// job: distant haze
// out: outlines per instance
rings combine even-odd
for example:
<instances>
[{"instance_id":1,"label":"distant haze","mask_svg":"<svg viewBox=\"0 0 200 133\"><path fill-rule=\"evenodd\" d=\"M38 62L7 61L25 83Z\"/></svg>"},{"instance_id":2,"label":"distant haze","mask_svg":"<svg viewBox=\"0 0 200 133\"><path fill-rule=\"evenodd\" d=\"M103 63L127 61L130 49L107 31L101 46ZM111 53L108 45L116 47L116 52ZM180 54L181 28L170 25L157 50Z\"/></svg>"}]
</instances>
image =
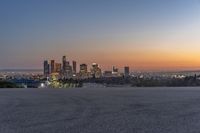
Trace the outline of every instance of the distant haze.
<instances>
[{"instance_id":1,"label":"distant haze","mask_svg":"<svg viewBox=\"0 0 200 133\"><path fill-rule=\"evenodd\" d=\"M1 19L0 24L0 69L8 69L12 68L17 69L25 68L32 69L42 69L43 60L48 59L54 59L60 62L63 55L66 55L69 61L75 60L79 63L85 63L90 64L94 62L98 63L104 69L110 69L114 65L121 68L128 66L135 70L171 70L200 69L200 4L199 0L65 0L1 0L0 5L0 15Z\"/></svg>"}]
</instances>

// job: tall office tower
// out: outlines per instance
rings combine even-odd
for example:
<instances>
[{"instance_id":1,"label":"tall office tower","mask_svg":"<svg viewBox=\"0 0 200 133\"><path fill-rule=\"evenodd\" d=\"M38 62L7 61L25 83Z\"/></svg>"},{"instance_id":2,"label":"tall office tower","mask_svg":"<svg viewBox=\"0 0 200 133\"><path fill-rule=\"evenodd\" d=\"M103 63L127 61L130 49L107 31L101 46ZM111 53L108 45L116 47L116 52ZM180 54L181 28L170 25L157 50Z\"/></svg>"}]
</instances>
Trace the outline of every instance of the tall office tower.
<instances>
[{"instance_id":1,"label":"tall office tower","mask_svg":"<svg viewBox=\"0 0 200 133\"><path fill-rule=\"evenodd\" d=\"M72 62L73 68L73 73L76 74L76 70L77 66L76 65L76 61L74 61Z\"/></svg>"},{"instance_id":2,"label":"tall office tower","mask_svg":"<svg viewBox=\"0 0 200 133\"><path fill-rule=\"evenodd\" d=\"M49 73L50 73L49 70L49 65L47 60L45 60L44 63L44 76L47 77L48 77Z\"/></svg>"},{"instance_id":3,"label":"tall office tower","mask_svg":"<svg viewBox=\"0 0 200 133\"><path fill-rule=\"evenodd\" d=\"M64 74L64 77L68 79L71 78L72 78L73 75L72 70L72 66L68 65L66 66L66 70Z\"/></svg>"},{"instance_id":4,"label":"tall office tower","mask_svg":"<svg viewBox=\"0 0 200 133\"><path fill-rule=\"evenodd\" d=\"M88 76L87 65L85 64L81 64L80 67L80 72L79 73L81 78L87 78Z\"/></svg>"},{"instance_id":5,"label":"tall office tower","mask_svg":"<svg viewBox=\"0 0 200 133\"><path fill-rule=\"evenodd\" d=\"M55 66L55 72L57 73L61 73L62 68L61 67L61 63L56 63Z\"/></svg>"},{"instance_id":6,"label":"tall office tower","mask_svg":"<svg viewBox=\"0 0 200 133\"><path fill-rule=\"evenodd\" d=\"M92 76L96 78L100 78L102 75L101 70L98 64L97 63L93 63L92 65L91 72Z\"/></svg>"},{"instance_id":7,"label":"tall office tower","mask_svg":"<svg viewBox=\"0 0 200 133\"><path fill-rule=\"evenodd\" d=\"M81 64L80 67L80 72L83 73L81 72L86 73L87 73L87 65L85 64Z\"/></svg>"},{"instance_id":8,"label":"tall office tower","mask_svg":"<svg viewBox=\"0 0 200 133\"><path fill-rule=\"evenodd\" d=\"M130 67L126 66L124 68L124 76L127 77L129 76L130 72L129 68Z\"/></svg>"},{"instance_id":9,"label":"tall office tower","mask_svg":"<svg viewBox=\"0 0 200 133\"><path fill-rule=\"evenodd\" d=\"M50 64L51 68L51 73L54 73L55 71L55 60L51 60L51 66Z\"/></svg>"},{"instance_id":10,"label":"tall office tower","mask_svg":"<svg viewBox=\"0 0 200 133\"><path fill-rule=\"evenodd\" d=\"M62 70L63 74L62 72L64 78L67 78L68 79L72 77L73 76L72 71L72 67L70 65L69 61L66 60L66 56L63 56L62 61L63 65Z\"/></svg>"},{"instance_id":11,"label":"tall office tower","mask_svg":"<svg viewBox=\"0 0 200 133\"><path fill-rule=\"evenodd\" d=\"M63 56L62 59L62 67L63 73L66 72L67 61L66 60L66 56Z\"/></svg>"}]
</instances>

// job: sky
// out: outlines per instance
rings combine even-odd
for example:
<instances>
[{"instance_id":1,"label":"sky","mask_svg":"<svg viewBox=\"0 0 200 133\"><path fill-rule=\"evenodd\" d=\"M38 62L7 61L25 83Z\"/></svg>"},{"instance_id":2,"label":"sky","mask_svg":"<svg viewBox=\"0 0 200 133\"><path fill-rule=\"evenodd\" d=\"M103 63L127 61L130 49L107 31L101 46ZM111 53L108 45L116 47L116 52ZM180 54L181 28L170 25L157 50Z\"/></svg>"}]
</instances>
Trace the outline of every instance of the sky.
<instances>
[{"instance_id":1,"label":"sky","mask_svg":"<svg viewBox=\"0 0 200 133\"><path fill-rule=\"evenodd\" d=\"M44 60L54 59L58 62L61 62L62 55L66 55L68 60L76 60L79 64L84 63L90 64L94 62L98 63L104 69L111 69L112 65L121 68L124 66L130 66L132 70L177 70L200 69L200 0L0 0L0 69L25 69L42 68Z\"/></svg>"}]
</instances>

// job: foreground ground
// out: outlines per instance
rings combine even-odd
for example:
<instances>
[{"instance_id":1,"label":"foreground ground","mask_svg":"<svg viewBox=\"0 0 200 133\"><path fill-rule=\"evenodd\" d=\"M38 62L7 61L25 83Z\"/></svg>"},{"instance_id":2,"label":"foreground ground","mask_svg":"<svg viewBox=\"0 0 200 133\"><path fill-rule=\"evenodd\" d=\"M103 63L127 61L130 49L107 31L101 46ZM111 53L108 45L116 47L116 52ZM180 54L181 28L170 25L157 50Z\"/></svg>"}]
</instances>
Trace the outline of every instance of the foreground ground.
<instances>
[{"instance_id":1,"label":"foreground ground","mask_svg":"<svg viewBox=\"0 0 200 133\"><path fill-rule=\"evenodd\" d=\"M0 133L200 133L200 88L77 88L75 89L0 89Z\"/></svg>"}]
</instances>

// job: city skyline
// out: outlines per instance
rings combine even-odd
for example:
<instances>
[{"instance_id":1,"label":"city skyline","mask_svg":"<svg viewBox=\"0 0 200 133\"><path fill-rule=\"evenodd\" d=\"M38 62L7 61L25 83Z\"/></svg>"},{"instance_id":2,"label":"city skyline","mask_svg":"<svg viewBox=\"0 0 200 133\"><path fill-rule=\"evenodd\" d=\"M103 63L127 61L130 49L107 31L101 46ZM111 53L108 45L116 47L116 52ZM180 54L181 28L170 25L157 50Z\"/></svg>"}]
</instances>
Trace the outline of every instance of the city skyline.
<instances>
[{"instance_id":1,"label":"city skyline","mask_svg":"<svg viewBox=\"0 0 200 133\"><path fill-rule=\"evenodd\" d=\"M48 69L48 71L46 71L46 73L55 73L59 72L66 71L66 69L70 69L72 72L73 73L79 73L81 71L81 67L82 65L86 66L85 65L90 68L92 68L92 67L97 65L99 67L104 68L104 67L96 62L93 62L89 64L82 62L78 62L74 60L70 60L64 55L61 60L49 59L47 59L43 60L43 65L42 69L39 70L43 70L45 74L45 71L46 70ZM129 66L125 65L123 67L119 67L115 65L111 65L113 66L107 69L102 69L103 73L105 71L115 71L120 72L124 71L125 67L127 69L128 67L128 74L130 70ZM88 69L87 71L89 72L92 70Z\"/></svg>"},{"instance_id":2,"label":"city skyline","mask_svg":"<svg viewBox=\"0 0 200 133\"><path fill-rule=\"evenodd\" d=\"M68 60L66 56L64 56L66 55L62 56L62 63L60 63L52 59L50 60L44 60L43 65L43 77L49 79L49 78L54 80L59 79L86 79L97 78L108 77L112 78L121 77L129 78L130 76L130 70L129 66L124 66L124 71L122 72L120 72L118 68L115 66L112 67L112 70L107 70L103 71L101 67L98 63L92 63L90 67L88 64L83 63L79 65L79 69L77 72L77 62L73 60L73 61Z\"/></svg>"},{"instance_id":3,"label":"city skyline","mask_svg":"<svg viewBox=\"0 0 200 133\"><path fill-rule=\"evenodd\" d=\"M74 60L80 64L82 63L91 64L94 62L100 64L103 70L112 69L112 65L122 69L125 66L129 66L131 70L200 70L200 44L200 39L198 35L200 34L200 0L176 0L172 1L160 0L138 0L134 1L130 0L107 0L95 1L89 0L83 1L79 0L71 1L38 0L32 1L27 1L21 0L17 1L11 0L10 1L2 0L0 6L0 14L1 18L0 25L1 30L0 33L0 63L0 69L42 69L41 61L53 59L62 62L60 58L62 55L66 55L68 60Z\"/></svg>"}]
</instances>

